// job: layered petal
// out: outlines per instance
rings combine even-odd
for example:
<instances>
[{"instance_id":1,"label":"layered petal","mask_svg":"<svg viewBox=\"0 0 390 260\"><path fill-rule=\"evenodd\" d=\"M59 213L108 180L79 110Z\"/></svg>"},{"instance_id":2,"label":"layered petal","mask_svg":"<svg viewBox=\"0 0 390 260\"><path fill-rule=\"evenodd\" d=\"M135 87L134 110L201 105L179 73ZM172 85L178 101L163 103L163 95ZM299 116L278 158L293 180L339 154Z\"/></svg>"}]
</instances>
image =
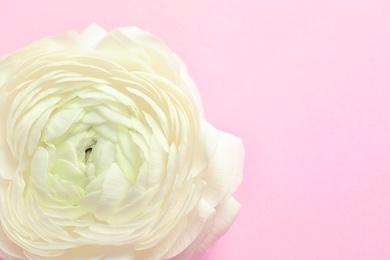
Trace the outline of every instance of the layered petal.
<instances>
[{"instance_id":1,"label":"layered petal","mask_svg":"<svg viewBox=\"0 0 390 260\"><path fill-rule=\"evenodd\" d=\"M160 39L148 32L135 27L123 28L108 32L95 24L79 34L74 30L59 36L45 38L4 58L0 62L0 192L0 257L7 259L189 259L199 257L231 224L239 211L239 204L231 197L241 181L244 155L242 143L238 138L215 129L204 118L199 93L184 64Z\"/></svg>"}]
</instances>

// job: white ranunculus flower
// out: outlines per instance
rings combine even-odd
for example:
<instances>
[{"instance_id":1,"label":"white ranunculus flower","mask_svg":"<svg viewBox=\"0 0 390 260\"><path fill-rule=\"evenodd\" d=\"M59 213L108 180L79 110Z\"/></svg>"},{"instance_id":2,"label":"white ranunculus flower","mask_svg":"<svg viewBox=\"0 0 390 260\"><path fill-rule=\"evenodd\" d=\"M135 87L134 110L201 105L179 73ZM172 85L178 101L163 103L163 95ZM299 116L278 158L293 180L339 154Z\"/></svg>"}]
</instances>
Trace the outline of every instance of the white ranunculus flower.
<instances>
[{"instance_id":1,"label":"white ranunculus flower","mask_svg":"<svg viewBox=\"0 0 390 260\"><path fill-rule=\"evenodd\" d=\"M2 59L0 67L0 256L7 259L194 259L203 253L234 221L240 206L231 195L241 181L244 151L241 140L216 129L204 120L199 95L183 64L162 41L147 32L135 27L118 29L108 33L94 24L80 34L72 31L59 36L43 39Z\"/></svg>"}]
</instances>

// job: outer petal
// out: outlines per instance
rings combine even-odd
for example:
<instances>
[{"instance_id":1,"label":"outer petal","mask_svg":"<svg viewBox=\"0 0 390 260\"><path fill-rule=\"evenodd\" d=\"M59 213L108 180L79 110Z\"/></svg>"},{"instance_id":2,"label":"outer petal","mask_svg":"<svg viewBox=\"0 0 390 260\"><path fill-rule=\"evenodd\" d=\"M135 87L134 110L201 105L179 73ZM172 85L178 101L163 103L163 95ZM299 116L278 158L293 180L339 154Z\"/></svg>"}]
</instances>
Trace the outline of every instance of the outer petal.
<instances>
[{"instance_id":1,"label":"outer petal","mask_svg":"<svg viewBox=\"0 0 390 260\"><path fill-rule=\"evenodd\" d=\"M200 94L195 84L187 71L186 65L181 60L161 39L150 33L137 27L128 27L115 30L109 34L118 42L122 43L126 47L132 46L135 49L139 48L146 54L150 65L156 73L165 77L173 82L183 90L188 93L188 96L194 99L200 114L203 114L203 109ZM106 38L99 44L98 48L111 48L113 41Z\"/></svg>"},{"instance_id":2,"label":"outer petal","mask_svg":"<svg viewBox=\"0 0 390 260\"><path fill-rule=\"evenodd\" d=\"M192 236L192 244L186 243L190 236L194 234L191 230L192 226L189 225L178 241L175 246L179 248L185 248L181 253L172 258L176 260L187 259L195 259L204 253L205 250L224 233L236 218L240 208L240 204L230 196L241 182L244 158L244 151L242 141L237 137L221 132L206 122L202 120L201 143L202 151L197 154L203 154L211 157L208 167L205 171L203 179L206 181L203 197L198 206L207 204L207 208L215 208L215 214L209 214L207 218L207 222L203 222L201 228L197 230L196 237ZM196 223L196 219L199 221L205 218L203 211L196 210L189 215L191 223ZM174 256L173 252L169 252L172 254L165 256L168 258ZM183 247L184 243L188 247ZM198 158L201 160L206 158Z\"/></svg>"},{"instance_id":3,"label":"outer petal","mask_svg":"<svg viewBox=\"0 0 390 260\"><path fill-rule=\"evenodd\" d=\"M22 259L24 258L23 251L20 247L16 245L11 241L9 240L3 230L2 226L0 224L0 259Z\"/></svg>"},{"instance_id":4,"label":"outer petal","mask_svg":"<svg viewBox=\"0 0 390 260\"><path fill-rule=\"evenodd\" d=\"M203 241L197 251L195 256L201 255L221 236L225 233L232 224L236 218L239 212L241 206L232 196L225 201L216 207L216 211L217 211L214 222L214 225L211 231Z\"/></svg>"},{"instance_id":5,"label":"outer petal","mask_svg":"<svg viewBox=\"0 0 390 260\"><path fill-rule=\"evenodd\" d=\"M184 231L180 236L171 250L166 254L164 258L171 258L176 255L188 249L192 247L197 248L197 243L194 244L204 231L210 230L209 223L212 223L215 213L215 209L211 207L208 203L203 200L201 200L194 211L190 213L187 217L187 225ZM184 259L189 259L187 258L181 258Z\"/></svg>"},{"instance_id":6,"label":"outer petal","mask_svg":"<svg viewBox=\"0 0 390 260\"><path fill-rule=\"evenodd\" d=\"M213 206L217 205L232 194L241 182L244 162L244 150L242 142L239 138L221 131L221 134L218 145L214 155L209 164L207 171L204 176L204 180L207 182L204 192L204 198ZM218 131L214 128L209 125L210 131Z\"/></svg>"},{"instance_id":7,"label":"outer petal","mask_svg":"<svg viewBox=\"0 0 390 260\"><path fill-rule=\"evenodd\" d=\"M234 221L236 218L240 209L240 204L233 198L231 197L216 207L216 213L214 219L208 223L192 244L184 250L178 255L170 259L173 260L194 259L198 259L218 238L224 234Z\"/></svg>"},{"instance_id":8,"label":"outer petal","mask_svg":"<svg viewBox=\"0 0 390 260\"><path fill-rule=\"evenodd\" d=\"M0 212L0 237L0 258L13 259L40 259L44 258L87 259L159 259L163 256L180 260L197 258L220 236L226 231L237 215L240 205L230 196L241 182L244 152L241 140L214 128L203 119L200 95L183 62L158 38L148 32L135 27L121 28L108 33L97 25L92 25L80 34L74 31L41 40L14 54L0 60L0 109L4 111L0 117L1 122L12 122L7 125L0 126L0 192L0 201L11 214L5 215ZM6 192L18 178L17 173L26 173L27 186L36 183L34 172L42 166L23 162L39 151L38 146L55 139L59 140L73 131L77 132L73 138L71 150L52 146L48 147L42 177L50 167L50 189L47 190L45 178L38 178L42 184L28 191L27 207L20 206L26 198L17 193L12 201ZM85 112L89 120L79 121L85 124L94 126L92 131L110 141L95 144L92 157L96 163L86 178L78 172L77 165L84 165L84 148L73 156L60 156L66 151L77 152L81 140L94 137L78 135L88 128L72 128L74 122L83 117ZM112 146L120 142L116 133L116 124L120 124L124 133L131 128L132 149L125 149L141 155L128 163L133 164L131 173L125 172L128 167L126 157L121 155L118 166L115 162L116 154L123 151L123 144L117 149L102 148L106 153L98 153L102 143ZM57 104L63 96L62 104L74 99L77 106L82 99L87 110L73 114L50 111L39 123L33 124L46 108L44 103L51 99L53 109L60 110L64 107ZM127 220L106 222L117 213L117 208L130 209L128 197L134 203L149 197L144 209ZM8 221L12 222L15 215L25 227L15 233L28 234L19 241L19 236L10 235ZM84 196L79 184L87 185L88 205L81 211L77 201ZM46 203L45 194L52 204L40 208L38 201ZM126 115L130 110L132 120L121 119L117 114ZM92 109L106 102L105 110ZM121 98L106 98L114 93L119 93ZM168 156L169 152L176 151L177 146L178 156ZM31 97L25 98L25 93L32 93ZM159 150L154 148L153 143L158 143ZM106 119L112 123L109 128L106 124ZM141 164L148 157L150 162ZM61 214L68 211L67 215L62 218ZM166 158L175 158L173 163ZM147 197L144 189L151 193ZM116 104L126 100L121 106ZM61 94L55 97L56 90Z\"/></svg>"},{"instance_id":9,"label":"outer petal","mask_svg":"<svg viewBox=\"0 0 390 260\"><path fill-rule=\"evenodd\" d=\"M91 24L90 26L83 30L80 34L80 36L84 46L90 48L95 48L97 45L108 33L106 30L96 24Z\"/></svg>"}]
</instances>

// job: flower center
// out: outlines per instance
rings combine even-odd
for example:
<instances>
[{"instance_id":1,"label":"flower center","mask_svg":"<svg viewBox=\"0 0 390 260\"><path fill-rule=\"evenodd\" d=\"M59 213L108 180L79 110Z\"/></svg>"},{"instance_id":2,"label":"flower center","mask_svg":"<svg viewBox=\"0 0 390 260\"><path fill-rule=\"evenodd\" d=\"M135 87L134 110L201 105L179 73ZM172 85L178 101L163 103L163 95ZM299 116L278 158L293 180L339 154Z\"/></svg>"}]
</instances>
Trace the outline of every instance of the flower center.
<instances>
[{"instance_id":1,"label":"flower center","mask_svg":"<svg viewBox=\"0 0 390 260\"><path fill-rule=\"evenodd\" d=\"M90 147L86 149L85 152L85 157L84 159L85 163L89 163L90 156L92 152L92 147Z\"/></svg>"},{"instance_id":2,"label":"flower center","mask_svg":"<svg viewBox=\"0 0 390 260\"><path fill-rule=\"evenodd\" d=\"M62 108L52 112L42 132L39 143L33 154L32 163L31 178L34 183L34 191L43 203L47 197L54 199L56 207L77 207L85 215L92 215L96 221L103 221L116 211L116 207L123 199L136 181L143 165L143 172L148 169L145 162L149 155L149 144L152 140L153 132L148 124L153 125L153 121L145 119L143 115L135 114L129 107L116 102L104 102L94 99L73 98L69 103L62 104ZM157 176L160 172L158 167L154 167ZM157 148L162 149L160 144Z\"/></svg>"}]
</instances>

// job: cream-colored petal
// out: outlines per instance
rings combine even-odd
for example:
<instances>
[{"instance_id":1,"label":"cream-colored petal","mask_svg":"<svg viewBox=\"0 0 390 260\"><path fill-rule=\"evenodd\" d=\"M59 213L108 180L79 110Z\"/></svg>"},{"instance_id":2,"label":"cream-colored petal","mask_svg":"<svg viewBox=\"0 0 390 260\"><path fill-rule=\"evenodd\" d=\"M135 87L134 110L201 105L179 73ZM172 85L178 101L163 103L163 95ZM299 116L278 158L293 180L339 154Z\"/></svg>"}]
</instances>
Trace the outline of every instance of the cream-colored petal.
<instances>
[{"instance_id":1,"label":"cream-colored petal","mask_svg":"<svg viewBox=\"0 0 390 260\"><path fill-rule=\"evenodd\" d=\"M212 206L216 206L222 200L228 196L234 191L241 181L242 177L244 158L244 151L242 141L236 137L226 133L222 133L219 140L217 148L204 176L204 179L207 183L204 191L204 197Z\"/></svg>"},{"instance_id":2,"label":"cream-colored petal","mask_svg":"<svg viewBox=\"0 0 390 260\"><path fill-rule=\"evenodd\" d=\"M232 196L225 201L216 207L216 214L214 220L214 224L212 229L200 246L197 250L196 254L194 255L194 259L204 253L211 245L213 243L221 236L226 232L236 218L241 207L240 203L238 203Z\"/></svg>"},{"instance_id":3,"label":"cream-colored petal","mask_svg":"<svg viewBox=\"0 0 390 260\"><path fill-rule=\"evenodd\" d=\"M244 154L241 140L214 128L203 119L202 105L198 91L183 62L157 37L136 27L121 28L108 33L96 24L79 33L73 31L38 41L24 49L0 60L0 109L4 112L0 117L0 163L0 257L31 259L151 259L173 258L181 260L195 258L207 249L231 224L237 214L239 206L231 196L241 181Z\"/></svg>"},{"instance_id":4,"label":"cream-colored petal","mask_svg":"<svg viewBox=\"0 0 390 260\"><path fill-rule=\"evenodd\" d=\"M107 31L101 27L94 23L93 23L81 32L80 35L81 41L83 45L84 46L88 48L92 48L96 47L99 42L107 35Z\"/></svg>"},{"instance_id":5,"label":"cream-colored petal","mask_svg":"<svg viewBox=\"0 0 390 260\"><path fill-rule=\"evenodd\" d=\"M168 253L164 255L164 258L171 258L181 253L182 251L191 246L200 235L204 229L208 230L207 223L214 218L215 209L209 205L206 201L200 200L196 208L187 216L186 215L186 220L187 224L185 229L180 236L173 246L168 252ZM182 254L183 260L188 258L184 258ZM196 244L194 247L196 248Z\"/></svg>"},{"instance_id":6,"label":"cream-colored petal","mask_svg":"<svg viewBox=\"0 0 390 260\"><path fill-rule=\"evenodd\" d=\"M11 241L4 232L0 224L0 258L7 259L21 260L24 259L23 249Z\"/></svg>"}]
</instances>

